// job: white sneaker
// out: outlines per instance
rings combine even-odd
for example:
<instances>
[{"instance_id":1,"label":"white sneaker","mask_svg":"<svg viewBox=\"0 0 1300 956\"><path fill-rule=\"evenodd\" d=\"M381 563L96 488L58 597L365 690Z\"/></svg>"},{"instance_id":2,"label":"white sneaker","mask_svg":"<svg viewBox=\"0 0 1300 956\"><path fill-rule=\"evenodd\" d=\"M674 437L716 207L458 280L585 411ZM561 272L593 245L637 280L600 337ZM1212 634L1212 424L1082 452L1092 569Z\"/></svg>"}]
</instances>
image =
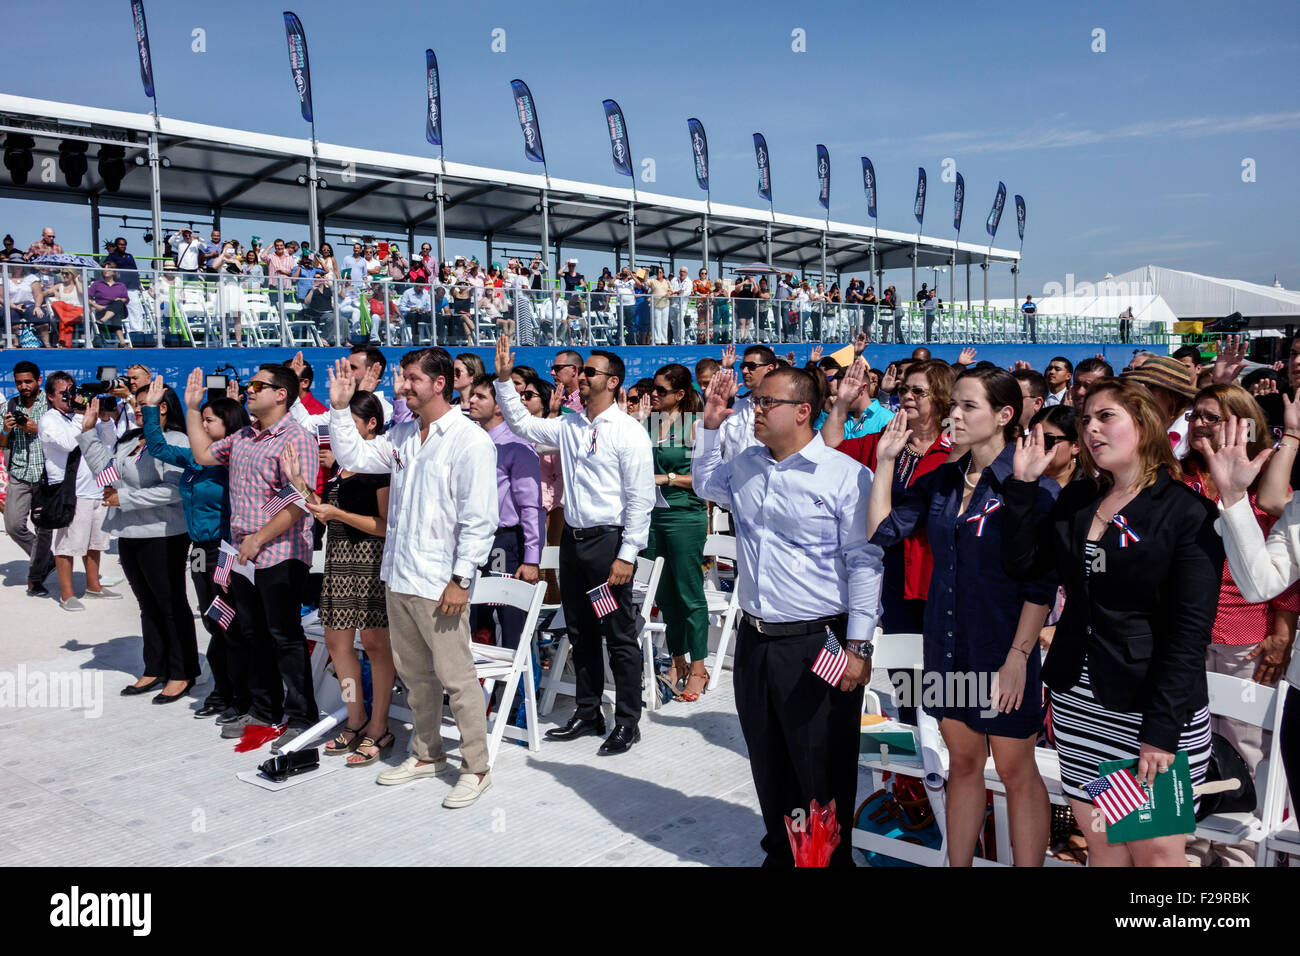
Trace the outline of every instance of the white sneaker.
<instances>
[{"instance_id":1,"label":"white sneaker","mask_svg":"<svg viewBox=\"0 0 1300 956\"><path fill-rule=\"evenodd\" d=\"M376 779L380 785L398 785L425 778L433 777L446 771L449 762L444 758L418 767L419 758L412 754L401 764L396 767L387 769L379 774Z\"/></svg>"},{"instance_id":2,"label":"white sneaker","mask_svg":"<svg viewBox=\"0 0 1300 956\"><path fill-rule=\"evenodd\" d=\"M491 785L491 779L490 772L486 773L481 780L473 773L464 772L460 776L454 788L443 801L443 807L448 808L460 808L468 806L475 802Z\"/></svg>"}]
</instances>

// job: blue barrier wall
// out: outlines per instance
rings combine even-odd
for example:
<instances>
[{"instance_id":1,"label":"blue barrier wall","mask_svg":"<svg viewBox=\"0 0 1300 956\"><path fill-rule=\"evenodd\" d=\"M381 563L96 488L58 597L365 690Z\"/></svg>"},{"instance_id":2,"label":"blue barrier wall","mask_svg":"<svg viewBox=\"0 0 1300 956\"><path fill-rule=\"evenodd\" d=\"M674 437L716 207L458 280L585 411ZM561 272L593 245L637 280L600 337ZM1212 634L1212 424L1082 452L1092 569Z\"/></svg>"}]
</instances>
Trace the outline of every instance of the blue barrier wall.
<instances>
[{"instance_id":1,"label":"blue barrier wall","mask_svg":"<svg viewBox=\"0 0 1300 956\"><path fill-rule=\"evenodd\" d=\"M34 361L44 373L60 369L71 373L79 382L95 379L98 366L116 366L122 375L130 364L144 364L171 384L183 383L192 369L197 366L210 373L219 365L231 365L239 371L241 381L246 381L262 363L288 360L295 352L277 347L273 348L103 349L82 350L42 349L8 351L0 365L0 391L12 394L12 365L21 360ZM1133 353L1133 346L1077 344L1069 345L977 345L977 360L989 360L1004 368L1021 359L1041 372L1054 356L1064 355L1074 363L1101 352L1118 371L1124 367ZM721 356L720 346L662 347L633 347L614 349L626 363L629 383L648 377L664 365L679 361L692 369L700 358ZM326 367L345 352L336 348L303 349L304 358L312 364L316 378L313 394L324 401L328 379ZM556 348L517 348L515 364L532 366L548 379ZM872 367L883 368L891 361L910 356L913 346L870 345L864 354ZM391 389L391 369L408 348L381 348L390 365L382 387ZM797 365L808 361L811 345L778 346L778 355L793 351ZM934 357L956 362L960 345L938 345L930 347ZM470 351L481 356L490 372L494 365L494 348L458 348L452 354ZM827 345L827 353L843 346Z\"/></svg>"}]
</instances>

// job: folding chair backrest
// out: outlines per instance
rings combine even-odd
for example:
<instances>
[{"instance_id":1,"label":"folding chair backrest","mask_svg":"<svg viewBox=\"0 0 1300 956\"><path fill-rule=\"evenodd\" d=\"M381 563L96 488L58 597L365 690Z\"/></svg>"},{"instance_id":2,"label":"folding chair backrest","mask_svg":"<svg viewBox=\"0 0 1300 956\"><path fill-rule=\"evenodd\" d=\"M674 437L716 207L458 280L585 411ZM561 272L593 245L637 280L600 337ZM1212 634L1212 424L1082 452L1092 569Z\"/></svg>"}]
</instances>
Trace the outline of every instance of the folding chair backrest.
<instances>
[{"instance_id":1,"label":"folding chair backrest","mask_svg":"<svg viewBox=\"0 0 1300 956\"><path fill-rule=\"evenodd\" d=\"M493 576L480 576L473 579L469 600L470 605L487 605L506 606L527 612L522 634L528 638L535 629L545 593L545 582L531 584L518 579Z\"/></svg>"},{"instance_id":2,"label":"folding chair backrest","mask_svg":"<svg viewBox=\"0 0 1300 956\"><path fill-rule=\"evenodd\" d=\"M559 556L560 548L557 546L543 546L539 564L539 570L558 570L559 566Z\"/></svg>"},{"instance_id":3,"label":"folding chair backrest","mask_svg":"<svg viewBox=\"0 0 1300 956\"><path fill-rule=\"evenodd\" d=\"M711 534L706 537L703 553L705 557L721 558L733 562L737 560L737 539L733 536L717 534Z\"/></svg>"},{"instance_id":4,"label":"folding chair backrest","mask_svg":"<svg viewBox=\"0 0 1300 956\"><path fill-rule=\"evenodd\" d=\"M901 670L921 670L923 661L923 636L918 633L904 633L882 634L877 633L874 642L874 652L872 656L872 667Z\"/></svg>"},{"instance_id":5,"label":"folding chair backrest","mask_svg":"<svg viewBox=\"0 0 1300 956\"><path fill-rule=\"evenodd\" d=\"M643 627L648 623L656 597L664 563L664 558L660 556L655 558L653 562L645 558L638 557L634 578L636 583L644 585L645 589L645 595L640 608L639 619L640 626Z\"/></svg>"},{"instance_id":6,"label":"folding chair backrest","mask_svg":"<svg viewBox=\"0 0 1300 956\"><path fill-rule=\"evenodd\" d=\"M1249 680L1218 673L1207 673L1209 692L1209 709L1212 715L1234 719L1267 730L1271 729L1276 721L1276 708L1281 703L1275 689Z\"/></svg>"}]
</instances>

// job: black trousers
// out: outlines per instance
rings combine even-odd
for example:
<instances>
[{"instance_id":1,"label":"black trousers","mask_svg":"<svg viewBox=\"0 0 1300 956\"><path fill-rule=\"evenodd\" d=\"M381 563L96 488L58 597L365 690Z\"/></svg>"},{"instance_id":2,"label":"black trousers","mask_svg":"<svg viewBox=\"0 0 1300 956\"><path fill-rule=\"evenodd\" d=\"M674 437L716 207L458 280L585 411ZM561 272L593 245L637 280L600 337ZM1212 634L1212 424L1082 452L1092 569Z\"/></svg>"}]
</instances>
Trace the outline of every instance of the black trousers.
<instances>
[{"instance_id":1,"label":"black trousers","mask_svg":"<svg viewBox=\"0 0 1300 956\"><path fill-rule=\"evenodd\" d=\"M206 654L213 681L213 687L204 702L206 706L234 707L241 713L247 712L250 702L247 683L247 668L243 661L232 661L231 647L240 645L240 619L237 615L225 631L212 619L206 616L206 612L216 597L224 593L211 577L216 570L220 541L194 543L190 558L190 573L199 604L198 610L203 624L210 636Z\"/></svg>"},{"instance_id":2,"label":"black trousers","mask_svg":"<svg viewBox=\"0 0 1300 956\"><path fill-rule=\"evenodd\" d=\"M1300 688L1290 687L1284 702L1284 708L1280 733L1280 744L1281 756L1293 807L1300 807Z\"/></svg>"},{"instance_id":3,"label":"black trousers","mask_svg":"<svg viewBox=\"0 0 1300 956\"><path fill-rule=\"evenodd\" d=\"M577 541L573 528L565 524L560 541L560 580L562 604L576 672L576 716L591 720L599 714L604 685L603 638L608 648L609 663L616 687L615 719L617 724L635 726L639 720L642 704L642 657L639 645L631 582L610 589L619 608L602 618L597 618L587 592L606 581L622 541L621 529L603 531Z\"/></svg>"},{"instance_id":4,"label":"black trousers","mask_svg":"<svg viewBox=\"0 0 1300 956\"><path fill-rule=\"evenodd\" d=\"M289 559L273 566L255 570L255 585L238 573L231 573L230 591L241 626L238 645L231 641L232 656L240 655L247 664L247 684L251 701L248 713L259 723L276 724L286 719L293 724L314 724L319 718L311 680L309 655L301 622L301 602L309 569L305 562Z\"/></svg>"},{"instance_id":5,"label":"black trousers","mask_svg":"<svg viewBox=\"0 0 1300 956\"><path fill-rule=\"evenodd\" d=\"M794 864L784 819L799 812L806 821L813 798L824 806L834 798L842 839L831 859L831 866L852 866L851 837L856 804L862 687L848 694L832 687L810 670L827 637L824 629L802 636L766 638L744 621L739 628L734 661L734 696L766 831L761 843L766 855L764 866L790 867ZM843 632L836 636L843 643Z\"/></svg>"},{"instance_id":6,"label":"black trousers","mask_svg":"<svg viewBox=\"0 0 1300 956\"><path fill-rule=\"evenodd\" d=\"M189 541L186 534L165 537L145 538L119 538L119 551L122 568L140 607L142 636L144 645L144 675L160 677L165 680L189 680L198 677L199 667L193 612L188 603L185 581Z\"/></svg>"}]
</instances>

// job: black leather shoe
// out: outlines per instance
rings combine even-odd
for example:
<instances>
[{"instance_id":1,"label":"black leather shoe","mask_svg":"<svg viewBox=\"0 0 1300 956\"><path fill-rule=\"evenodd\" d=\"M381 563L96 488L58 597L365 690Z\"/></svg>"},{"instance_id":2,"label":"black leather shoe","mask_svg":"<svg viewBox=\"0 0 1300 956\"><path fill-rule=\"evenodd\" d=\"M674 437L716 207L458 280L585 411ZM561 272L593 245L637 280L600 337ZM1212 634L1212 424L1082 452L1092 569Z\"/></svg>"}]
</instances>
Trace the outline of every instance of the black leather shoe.
<instances>
[{"instance_id":1,"label":"black leather shoe","mask_svg":"<svg viewBox=\"0 0 1300 956\"><path fill-rule=\"evenodd\" d=\"M121 696L134 696L141 695L161 686L165 683L161 678L156 678L151 682L143 686L129 685L123 688L120 692Z\"/></svg>"},{"instance_id":2,"label":"black leather shoe","mask_svg":"<svg viewBox=\"0 0 1300 956\"><path fill-rule=\"evenodd\" d=\"M195 681L191 679L186 684L182 690L176 694L172 695L167 695L163 693L157 694L152 700L153 704L160 705L172 703L185 697L194 686Z\"/></svg>"},{"instance_id":3,"label":"black leather shoe","mask_svg":"<svg viewBox=\"0 0 1300 956\"><path fill-rule=\"evenodd\" d=\"M633 744L640 741L641 735L637 726L617 725L614 730L598 750L598 755L613 755L623 753L630 749Z\"/></svg>"},{"instance_id":4,"label":"black leather shoe","mask_svg":"<svg viewBox=\"0 0 1300 956\"><path fill-rule=\"evenodd\" d=\"M562 728L558 728L547 731L544 736L547 740L567 741L590 735L596 735L603 736L606 731L603 715L599 715L593 719L579 717L575 715Z\"/></svg>"},{"instance_id":5,"label":"black leather shoe","mask_svg":"<svg viewBox=\"0 0 1300 956\"><path fill-rule=\"evenodd\" d=\"M246 713L233 706L229 706L222 711L215 721L216 725L225 725L239 720Z\"/></svg>"},{"instance_id":6,"label":"black leather shoe","mask_svg":"<svg viewBox=\"0 0 1300 956\"><path fill-rule=\"evenodd\" d=\"M217 716L225 712L226 709L224 705L206 704L194 713L194 717L199 719Z\"/></svg>"}]
</instances>

